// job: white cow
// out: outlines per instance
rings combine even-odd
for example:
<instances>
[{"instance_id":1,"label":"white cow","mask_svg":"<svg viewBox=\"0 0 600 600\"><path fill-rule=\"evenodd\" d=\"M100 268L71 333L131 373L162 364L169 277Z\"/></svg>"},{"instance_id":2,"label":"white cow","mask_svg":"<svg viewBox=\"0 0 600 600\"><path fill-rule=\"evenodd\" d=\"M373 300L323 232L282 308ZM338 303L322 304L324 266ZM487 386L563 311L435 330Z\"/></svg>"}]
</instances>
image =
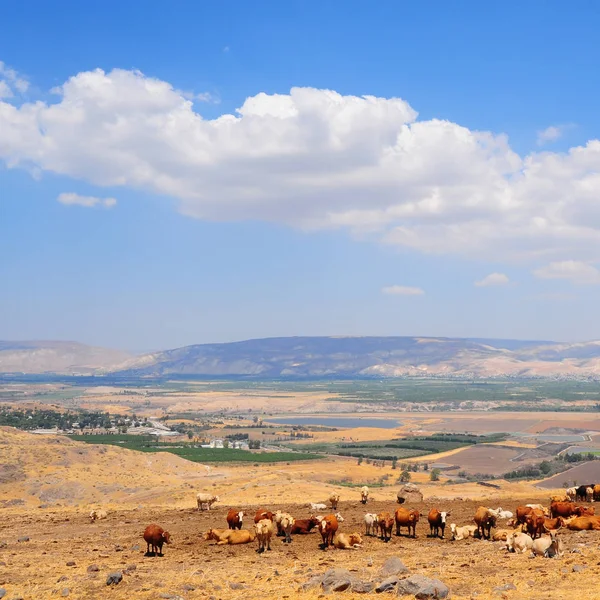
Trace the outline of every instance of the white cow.
<instances>
[{"instance_id":1,"label":"white cow","mask_svg":"<svg viewBox=\"0 0 600 600\"><path fill-rule=\"evenodd\" d=\"M211 507L215 502L219 502L220 500L219 496L211 494L205 493L197 493L197 502L198 510L205 510L204 505L208 511Z\"/></svg>"}]
</instances>

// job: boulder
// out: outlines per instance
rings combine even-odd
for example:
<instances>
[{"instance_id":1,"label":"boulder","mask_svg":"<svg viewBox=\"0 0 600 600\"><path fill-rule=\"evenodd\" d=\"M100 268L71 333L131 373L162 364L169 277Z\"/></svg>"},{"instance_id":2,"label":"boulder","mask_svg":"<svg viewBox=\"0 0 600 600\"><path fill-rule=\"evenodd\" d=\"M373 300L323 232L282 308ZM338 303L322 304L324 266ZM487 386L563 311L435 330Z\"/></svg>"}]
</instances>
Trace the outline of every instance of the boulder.
<instances>
[{"instance_id":1,"label":"boulder","mask_svg":"<svg viewBox=\"0 0 600 600\"><path fill-rule=\"evenodd\" d=\"M410 503L417 503L423 501L423 495L416 485L408 483L404 485L400 489L397 494L397 500L399 504Z\"/></svg>"},{"instance_id":2,"label":"boulder","mask_svg":"<svg viewBox=\"0 0 600 600\"><path fill-rule=\"evenodd\" d=\"M383 564L380 570L379 575L383 577L388 577L393 575L397 575L407 573L409 570L399 558L394 556L387 559Z\"/></svg>"},{"instance_id":3,"label":"boulder","mask_svg":"<svg viewBox=\"0 0 600 600\"><path fill-rule=\"evenodd\" d=\"M417 600L442 599L449 597L449 587L439 580L430 578L420 575L413 575L398 582L396 588L397 592L397 596L413 595Z\"/></svg>"},{"instance_id":4,"label":"boulder","mask_svg":"<svg viewBox=\"0 0 600 600\"><path fill-rule=\"evenodd\" d=\"M346 569L338 568L332 568L325 572L321 579L321 586L325 592L336 591L343 591L349 588L352 584L356 582L357 578Z\"/></svg>"}]
</instances>

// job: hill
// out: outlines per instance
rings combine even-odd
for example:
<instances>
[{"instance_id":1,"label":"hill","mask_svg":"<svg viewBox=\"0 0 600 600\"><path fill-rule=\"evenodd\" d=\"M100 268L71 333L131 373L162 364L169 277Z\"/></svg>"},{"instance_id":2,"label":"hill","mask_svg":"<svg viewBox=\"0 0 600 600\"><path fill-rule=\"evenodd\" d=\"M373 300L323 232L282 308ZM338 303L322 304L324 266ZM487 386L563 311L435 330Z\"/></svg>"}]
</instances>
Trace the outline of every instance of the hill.
<instances>
[{"instance_id":1,"label":"hill","mask_svg":"<svg viewBox=\"0 0 600 600\"><path fill-rule=\"evenodd\" d=\"M547 376L565 376L586 377L600 374L600 344L595 342L578 344L558 344L550 342L409 337L294 337L251 340L233 343L196 345L145 355L126 362L118 370L121 374L144 376L173 375L287 377L352 377L371 376L390 377L431 375L436 376L487 377L504 376L528 377Z\"/></svg>"},{"instance_id":2,"label":"hill","mask_svg":"<svg viewBox=\"0 0 600 600\"><path fill-rule=\"evenodd\" d=\"M128 359L132 356L122 351L90 346L75 342L65 341L0 341L0 373L23 373L30 374L39 373L90 374L102 369L114 366Z\"/></svg>"},{"instance_id":3,"label":"hill","mask_svg":"<svg viewBox=\"0 0 600 600\"><path fill-rule=\"evenodd\" d=\"M532 341L421 337L286 337L249 340L229 343L194 345L132 357L123 352L92 347L72 342L0 342L0 373L27 373L91 374L110 373L118 376L149 377L178 375L214 377L307 378L336 378L429 376L474 378L481 377L563 377L584 378L600 376L600 342L564 343Z\"/></svg>"}]
</instances>

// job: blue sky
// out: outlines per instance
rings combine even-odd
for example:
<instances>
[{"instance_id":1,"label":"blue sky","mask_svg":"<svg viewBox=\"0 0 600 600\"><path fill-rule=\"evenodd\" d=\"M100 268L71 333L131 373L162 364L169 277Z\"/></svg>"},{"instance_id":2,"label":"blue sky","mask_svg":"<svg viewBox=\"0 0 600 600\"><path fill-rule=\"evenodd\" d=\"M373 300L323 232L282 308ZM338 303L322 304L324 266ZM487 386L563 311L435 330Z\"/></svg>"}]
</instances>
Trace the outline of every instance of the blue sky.
<instances>
[{"instance_id":1,"label":"blue sky","mask_svg":"<svg viewBox=\"0 0 600 600\"><path fill-rule=\"evenodd\" d=\"M0 339L68 339L138 351L196 343L281 335L431 335L571 340L600 338L596 314L600 293L600 116L597 110L600 8L596 2L459 3L337 2L42 2L8 0L2 5L0 24L0 241Z\"/></svg>"}]
</instances>

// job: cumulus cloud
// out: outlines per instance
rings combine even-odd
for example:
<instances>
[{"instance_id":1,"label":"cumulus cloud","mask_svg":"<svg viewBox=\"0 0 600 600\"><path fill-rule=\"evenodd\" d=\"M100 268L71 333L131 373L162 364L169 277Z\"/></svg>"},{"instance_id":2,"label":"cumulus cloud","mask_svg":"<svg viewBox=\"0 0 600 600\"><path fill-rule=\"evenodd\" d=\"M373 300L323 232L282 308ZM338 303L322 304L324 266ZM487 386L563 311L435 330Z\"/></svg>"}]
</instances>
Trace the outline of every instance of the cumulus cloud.
<instances>
[{"instance_id":1,"label":"cumulus cloud","mask_svg":"<svg viewBox=\"0 0 600 600\"><path fill-rule=\"evenodd\" d=\"M499 286L506 285L510 282L509 277L502 273L495 272L488 275L482 279L473 283L477 287Z\"/></svg>"},{"instance_id":2,"label":"cumulus cloud","mask_svg":"<svg viewBox=\"0 0 600 600\"><path fill-rule=\"evenodd\" d=\"M7 66L4 62L0 61L0 98L11 98L17 93L23 93L27 91L29 87L29 82L15 70Z\"/></svg>"},{"instance_id":3,"label":"cumulus cloud","mask_svg":"<svg viewBox=\"0 0 600 600\"><path fill-rule=\"evenodd\" d=\"M293 87L288 94L259 94L247 98L235 113L205 120L192 102L170 84L133 70L80 72L59 87L57 101L15 104L0 101L0 156L8 166L61 174L100 186L123 186L178 199L180 212L196 218L218 220L263 220L305 229L345 229L355 234L428 253L455 254L493 260L561 261L566 259L595 260L600 243L600 140L592 140L565 153L542 152L521 156L512 150L505 135L473 130L442 119L418 120L416 111L403 99L343 95L331 90Z\"/></svg>"},{"instance_id":4,"label":"cumulus cloud","mask_svg":"<svg viewBox=\"0 0 600 600\"><path fill-rule=\"evenodd\" d=\"M112 208L117 204L117 200L111 197L107 198L102 198L91 196L84 196L74 193L61 193L57 199L58 202L65 205L75 205L90 208L97 207Z\"/></svg>"},{"instance_id":5,"label":"cumulus cloud","mask_svg":"<svg viewBox=\"0 0 600 600\"><path fill-rule=\"evenodd\" d=\"M564 130L564 126L550 126L543 130L538 131L537 138L537 144L540 146L556 141L562 137Z\"/></svg>"},{"instance_id":6,"label":"cumulus cloud","mask_svg":"<svg viewBox=\"0 0 600 600\"><path fill-rule=\"evenodd\" d=\"M591 284L600 284L600 270L591 264L579 261L571 260L565 260L551 263L534 271L535 276L542 279L560 279L569 281L574 284L582 285Z\"/></svg>"},{"instance_id":7,"label":"cumulus cloud","mask_svg":"<svg viewBox=\"0 0 600 600\"><path fill-rule=\"evenodd\" d=\"M392 295L404 295L409 296L422 295L425 293L423 289L416 287L405 286L395 285L384 287L381 290L383 294Z\"/></svg>"}]
</instances>

